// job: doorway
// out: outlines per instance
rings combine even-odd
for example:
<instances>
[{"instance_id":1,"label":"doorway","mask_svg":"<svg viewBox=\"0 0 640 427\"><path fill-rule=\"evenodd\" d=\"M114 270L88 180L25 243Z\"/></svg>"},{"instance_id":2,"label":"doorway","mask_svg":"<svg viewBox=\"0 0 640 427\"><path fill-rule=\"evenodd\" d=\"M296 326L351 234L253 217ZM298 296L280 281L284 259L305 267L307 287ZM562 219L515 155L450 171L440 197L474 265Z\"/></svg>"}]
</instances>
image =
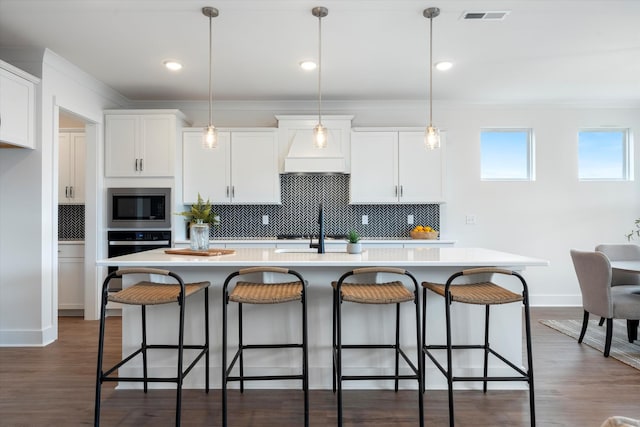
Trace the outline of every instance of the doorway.
<instances>
[{"instance_id":1,"label":"doorway","mask_svg":"<svg viewBox=\"0 0 640 427\"><path fill-rule=\"evenodd\" d=\"M86 121L73 113L60 109L58 123L58 200L57 207L58 241L58 296L57 300L58 316L84 316L85 292L85 209L86 143Z\"/></svg>"}]
</instances>

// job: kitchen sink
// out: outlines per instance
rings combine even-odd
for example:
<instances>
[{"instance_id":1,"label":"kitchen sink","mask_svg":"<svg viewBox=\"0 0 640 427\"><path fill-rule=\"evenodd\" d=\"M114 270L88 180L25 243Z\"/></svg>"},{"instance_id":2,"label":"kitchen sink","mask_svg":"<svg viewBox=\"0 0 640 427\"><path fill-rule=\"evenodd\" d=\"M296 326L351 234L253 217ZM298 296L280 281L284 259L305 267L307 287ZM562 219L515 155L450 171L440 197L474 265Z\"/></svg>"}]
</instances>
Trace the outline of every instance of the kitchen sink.
<instances>
[{"instance_id":1,"label":"kitchen sink","mask_svg":"<svg viewBox=\"0 0 640 427\"><path fill-rule=\"evenodd\" d=\"M279 248L274 250L275 253L317 253L317 249L315 248ZM334 249L336 250L325 250L325 253L346 253L346 251L344 250L340 250Z\"/></svg>"}]
</instances>

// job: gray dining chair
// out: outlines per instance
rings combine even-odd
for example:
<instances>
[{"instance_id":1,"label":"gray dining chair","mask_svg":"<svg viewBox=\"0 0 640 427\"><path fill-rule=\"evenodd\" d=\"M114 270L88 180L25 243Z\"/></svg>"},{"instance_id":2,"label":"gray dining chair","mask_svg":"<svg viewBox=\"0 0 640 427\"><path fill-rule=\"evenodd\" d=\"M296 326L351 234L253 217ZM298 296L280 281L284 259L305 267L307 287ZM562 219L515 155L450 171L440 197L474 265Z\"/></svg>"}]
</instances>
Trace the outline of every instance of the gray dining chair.
<instances>
[{"instance_id":1,"label":"gray dining chair","mask_svg":"<svg viewBox=\"0 0 640 427\"><path fill-rule=\"evenodd\" d=\"M592 252L572 250L570 252L582 294L582 300L584 313L582 327L578 342L581 343L586 332L590 313L606 319L606 333L604 353L605 358L609 356L612 337L613 319L623 319L627 320L628 339L632 342L637 322L640 317L640 286L620 284L612 287L612 271L609 259L604 253L596 251Z\"/></svg>"}]
</instances>

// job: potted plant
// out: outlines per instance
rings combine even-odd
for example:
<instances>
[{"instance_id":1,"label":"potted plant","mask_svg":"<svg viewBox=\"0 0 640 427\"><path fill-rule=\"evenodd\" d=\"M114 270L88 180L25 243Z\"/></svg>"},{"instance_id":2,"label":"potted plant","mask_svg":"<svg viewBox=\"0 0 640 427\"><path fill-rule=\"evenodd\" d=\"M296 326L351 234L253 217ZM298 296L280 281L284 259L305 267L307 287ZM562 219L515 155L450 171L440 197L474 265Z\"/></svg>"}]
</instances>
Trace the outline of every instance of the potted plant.
<instances>
[{"instance_id":1,"label":"potted plant","mask_svg":"<svg viewBox=\"0 0 640 427\"><path fill-rule=\"evenodd\" d=\"M347 234L347 241L348 239L347 248L347 252L350 254L358 254L362 252L362 247L360 241L360 237L358 233L354 230L350 230Z\"/></svg>"},{"instance_id":2,"label":"potted plant","mask_svg":"<svg viewBox=\"0 0 640 427\"><path fill-rule=\"evenodd\" d=\"M209 246L209 231L210 225L219 225L219 216L212 210L212 206L209 199L205 202L198 192L197 203L191 205L191 210L181 212L177 214L183 216L189 222L190 240L190 248L193 250L207 250Z\"/></svg>"}]
</instances>

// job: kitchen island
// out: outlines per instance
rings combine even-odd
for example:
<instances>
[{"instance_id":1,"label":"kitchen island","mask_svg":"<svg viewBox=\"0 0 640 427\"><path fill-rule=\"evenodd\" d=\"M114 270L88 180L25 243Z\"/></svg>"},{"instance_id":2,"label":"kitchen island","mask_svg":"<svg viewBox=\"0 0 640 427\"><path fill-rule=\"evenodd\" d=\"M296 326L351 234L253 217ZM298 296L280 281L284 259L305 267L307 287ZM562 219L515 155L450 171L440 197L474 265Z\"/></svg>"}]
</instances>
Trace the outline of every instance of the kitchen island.
<instances>
[{"instance_id":1,"label":"kitchen island","mask_svg":"<svg viewBox=\"0 0 640 427\"><path fill-rule=\"evenodd\" d=\"M221 337L222 285L227 275L243 267L256 266L278 266L291 268L300 272L308 282L309 365L310 387L314 389L330 389L332 381L331 331L332 323L332 293L330 283L345 272L357 267L376 266L402 267L411 271L419 281L445 281L452 273L466 268L491 266L522 270L527 267L548 265L549 261L481 248L432 247L409 249L405 248L369 249L360 254L337 252L318 253L303 249L237 248L234 254L217 256L195 256L166 254L162 248L98 261L98 266L141 267L166 268L178 273L187 281L209 280L212 284L210 294L211 379L213 387L220 387L221 359ZM299 339L299 302L274 306L245 306L245 340L255 342L294 341ZM392 306L370 307L352 305L344 315L343 342L365 343L370 339L367 330L376 330L374 335L392 343L395 312ZM494 337L492 346L512 360L520 361L522 357L521 322L521 306L513 304L492 309L492 332L504 334L504 338ZM176 305L153 307L148 313L148 341L172 342L177 334ZM483 307L454 306L453 311L456 321L453 331L455 341L462 343L482 337ZM299 359L296 353L274 356L255 352L245 355L245 370L249 375L254 368L262 373L284 374L296 369ZM387 373L394 368L390 352L367 351L345 354L344 363L355 373ZM427 343L444 343L444 310L442 298L429 294L427 308ZM140 316L138 308L124 306L122 313L123 354L128 353L140 342ZM203 335L202 305L192 300L187 310L185 344ZM472 374L481 368L481 353L468 351L453 359L457 366ZM414 309L406 303L402 315L402 342L415 342ZM176 363L169 354L150 360L152 374L172 375ZM428 388L446 388L444 378L429 361L426 366ZM376 381L359 381L347 385L354 388L388 388L392 384ZM204 376L201 371L186 377L185 387L204 387ZM255 383L248 383L246 387L296 387L290 383ZM127 370L122 368L120 375L141 371L141 361ZM232 320L229 338L231 350L237 339ZM493 383L494 388L521 387L514 383ZM233 304L229 313L230 319L238 318ZM408 345L407 354L415 354L415 349ZM497 363L493 372L500 373L501 365ZM252 312L260 312L255 321L252 317ZM416 387L410 381L404 387ZM277 277L264 277L269 281ZM164 277L153 277L159 281Z\"/></svg>"}]
</instances>

